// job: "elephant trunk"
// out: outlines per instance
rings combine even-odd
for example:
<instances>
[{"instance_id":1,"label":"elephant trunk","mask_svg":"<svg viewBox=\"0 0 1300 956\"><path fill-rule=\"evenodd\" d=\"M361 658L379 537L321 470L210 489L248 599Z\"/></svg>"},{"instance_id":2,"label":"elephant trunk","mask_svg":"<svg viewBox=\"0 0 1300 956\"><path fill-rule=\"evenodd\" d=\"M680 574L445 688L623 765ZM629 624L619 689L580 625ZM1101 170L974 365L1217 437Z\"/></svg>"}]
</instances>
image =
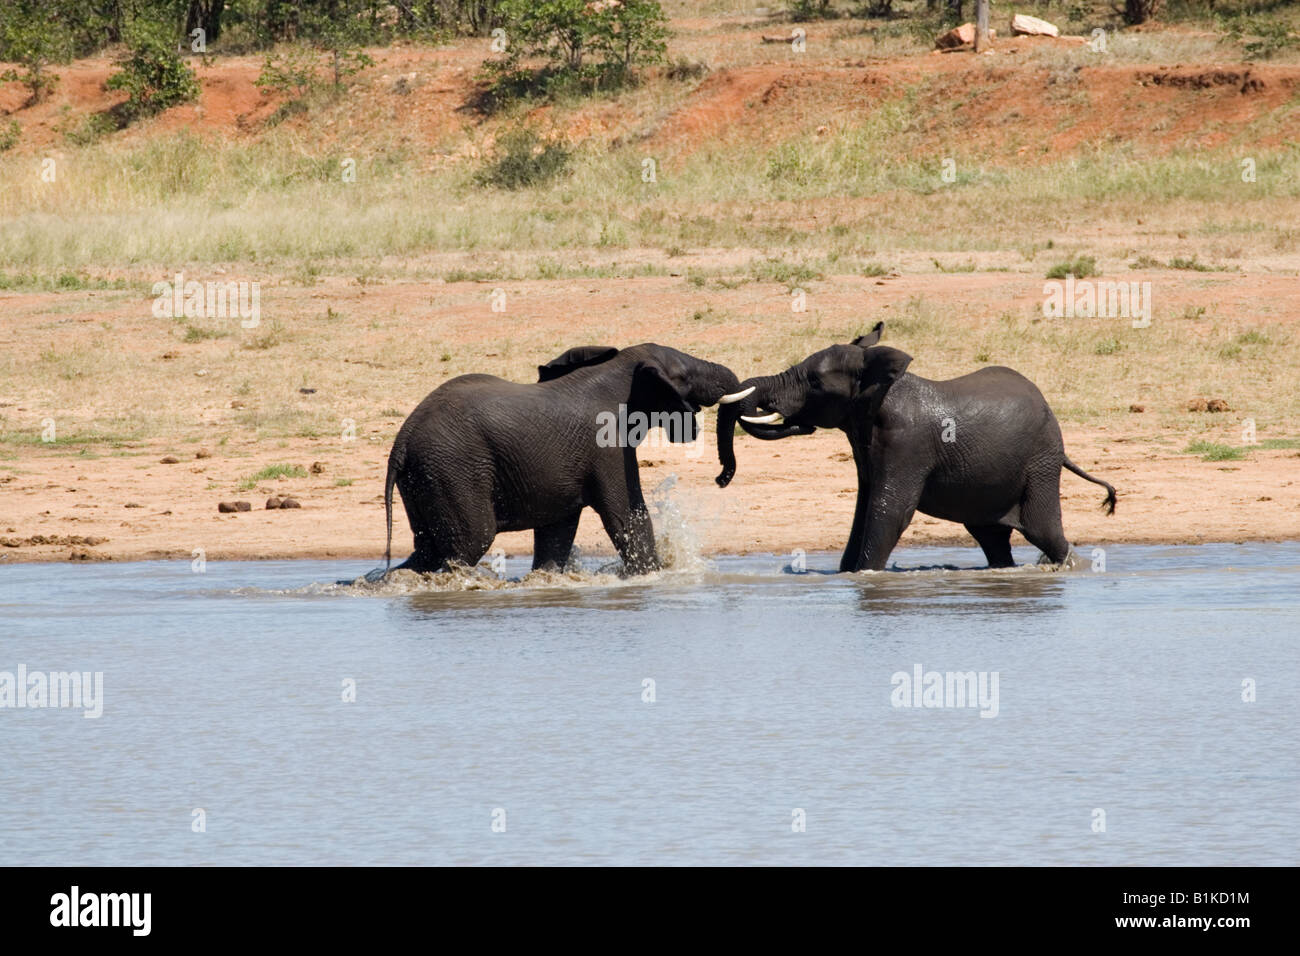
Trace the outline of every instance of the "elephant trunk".
<instances>
[{"instance_id":1,"label":"elephant trunk","mask_svg":"<svg viewBox=\"0 0 1300 956\"><path fill-rule=\"evenodd\" d=\"M727 487L734 476L736 468L734 452L734 434L737 423L742 415L753 416L761 402L765 401L775 378L770 376L750 378L740 383L738 390L741 394L752 387L753 391L738 400L720 406L718 411L717 434L718 456L723 471L714 479L720 487Z\"/></svg>"}]
</instances>

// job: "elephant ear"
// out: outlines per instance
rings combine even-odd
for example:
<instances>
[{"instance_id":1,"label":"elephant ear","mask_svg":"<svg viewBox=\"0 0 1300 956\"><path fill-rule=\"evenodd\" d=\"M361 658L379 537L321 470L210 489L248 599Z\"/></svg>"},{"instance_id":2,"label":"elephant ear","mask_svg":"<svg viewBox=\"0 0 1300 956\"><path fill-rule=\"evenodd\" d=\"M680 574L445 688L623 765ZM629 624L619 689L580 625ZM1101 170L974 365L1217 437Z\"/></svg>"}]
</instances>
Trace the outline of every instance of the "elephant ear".
<instances>
[{"instance_id":1,"label":"elephant ear","mask_svg":"<svg viewBox=\"0 0 1300 956\"><path fill-rule=\"evenodd\" d=\"M689 400L687 394L674 384L657 361L647 360L638 364L634 372L629 402L629 409L645 412L680 412L693 413L695 409Z\"/></svg>"},{"instance_id":2,"label":"elephant ear","mask_svg":"<svg viewBox=\"0 0 1300 956\"><path fill-rule=\"evenodd\" d=\"M877 344L882 336L883 330L883 321L879 321L870 332L853 340L852 344L865 349Z\"/></svg>"},{"instance_id":3,"label":"elephant ear","mask_svg":"<svg viewBox=\"0 0 1300 956\"><path fill-rule=\"evenodd\" d=\"M911 355L890 347L873 347L865 350L861 374L859 381L859 399L869 402L869 416L873 418L890 387L903 375L912 360Z\"/></svg>"},{"instance_id":4,"label":"elephant ear","mask_svg":"<svg viewBox=\"0 0 1300 956\"><path fill-rule=\"evenodd\" d=\"M603 363L614 357L618 352L618 348L595 346L583 346L570 349L545 364L538 366L539 382L546 382L563 376L577 369Z\"/></svg>"}]
</instances>

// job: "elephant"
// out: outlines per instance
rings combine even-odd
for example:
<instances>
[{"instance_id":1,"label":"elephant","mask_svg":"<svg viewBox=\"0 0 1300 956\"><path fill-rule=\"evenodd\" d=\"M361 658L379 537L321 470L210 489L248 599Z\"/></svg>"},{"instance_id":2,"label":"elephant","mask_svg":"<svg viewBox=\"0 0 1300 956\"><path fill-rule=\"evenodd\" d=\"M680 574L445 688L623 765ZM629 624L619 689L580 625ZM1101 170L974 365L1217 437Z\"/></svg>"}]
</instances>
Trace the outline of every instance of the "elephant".
<instances>
[{"instance_id":1,"label":"elephant","mask_svg":"<svg viewBox=\"0 0 1300 956\"><path fill-rule=\"evenodd\" d=\"M1111 515L1117 503L1116 488L1084 471L1066 456L1058 422L1037 386L1011 368L990 366L948 381L930 381L906 371L913 357L897 349L879 345L884 322L851 343L832 345L777 375L749 378L740 384L745 397L718 411L719 486L726 487L736 472L733 444L736 422L749 434L764 441L811 433L818 428L838 428L848 435L858 475L857 501L851 531L839 565L840 571L881 570L916 512L965 525L994 569L1014 566L1010 544L1011 530L1017 530L1053 564L1065 563L1072 551L1062 529L1059 490L1062 467L1108 491L1102 508Z\"/></svg>"},{"instance_id":2,"label":"elephant","mask_svg":"<svg viewBox=\"0 0 1300 956\"><path fill-rule=\"evenodd\" d=\"M515 383L485 374L467 374L445 382L426 397L399 428L389 457L384 493L388 541L382 577L392 566L392 489L397 486L414 536L414 552L399 568L421 572L476 565L500 531L534 530L533 569L562 568L568 563L582 510L589 505L597 512L628 573L639 574L660 568L652 527L640 485L636 449L649 427L663 426L672 442L690 442L699 434L696 412L721 400L737 401L738 379L730 369L671 348L649 343L622 349L592 345L574 348L538 367L538 383Z\"/></svg>"}]
</instances>

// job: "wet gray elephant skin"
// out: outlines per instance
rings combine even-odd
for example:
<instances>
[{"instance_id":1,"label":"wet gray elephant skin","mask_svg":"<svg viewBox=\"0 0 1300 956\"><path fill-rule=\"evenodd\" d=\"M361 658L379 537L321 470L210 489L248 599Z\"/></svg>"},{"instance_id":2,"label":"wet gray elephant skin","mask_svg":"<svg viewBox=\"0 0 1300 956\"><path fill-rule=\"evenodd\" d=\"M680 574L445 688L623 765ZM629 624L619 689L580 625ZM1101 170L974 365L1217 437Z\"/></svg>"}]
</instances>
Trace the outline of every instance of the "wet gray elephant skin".
<instances>
[{"instance_id":1,"label":"wet gray elephant skin","mask_svg":"<svg viewBox=\"0 0 1300 956\"><path fill-rule=\"evenodd\" d=\"M660 345L644 344L624 349L596 346L574 348L539 367L539 382L524 385L483 374L468 374L448 381L427 396L401 426L390 454L385 489L388 546L385 569L391 564L392 492L398 488L414 537L414 553L399 567L422 572L477 564L500 531L534 530L534 568L563 568L569 560L583 507L596 510L628 573L643 573L659 568L651 523L641 489L634 438L612 442L600 438L601 413L661 415L671 441L693 441L699 432L695 413L738 389L737 377L727 368Z\"/></svg>"},{"instance_id":2,"label":"wet gray elephant skin","mask_svg":"<svg viewBox=\"0 0 1300 956\"><path fill-rule=\"evenodd\" d=\"M839 565L842 572L882 569L916 511L963 524L983 549L990 567L1013 567L1010 534L1017 529L1053 563L1064 563L1072 552L1062 529L1059 486L1062 467L1107 489L1103 507L1114 513L1116 489L1082 470L1066 456L1058 422L1037 386L1011 368L988 367L948 381L931 381L907 372L912 357L896 349L877 345L884 328L881 322L867 336L820 351L778 375L750 378L739 385L749 395L720 409L718 421L719 485L725 487L736 473L733 440L736 422L749 434L764 441L811 433L818 428L838 428L848 435L858 474L857 502L851 531Z\"/></svg>"}]
</instances>

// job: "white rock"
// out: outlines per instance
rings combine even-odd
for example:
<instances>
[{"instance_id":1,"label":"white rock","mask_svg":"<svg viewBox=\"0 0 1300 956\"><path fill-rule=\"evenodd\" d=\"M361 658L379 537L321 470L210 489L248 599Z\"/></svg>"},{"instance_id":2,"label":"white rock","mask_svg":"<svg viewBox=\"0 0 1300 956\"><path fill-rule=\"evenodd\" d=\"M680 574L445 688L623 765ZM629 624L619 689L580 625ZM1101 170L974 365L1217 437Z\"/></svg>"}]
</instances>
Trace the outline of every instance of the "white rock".
<instances>
[{"instance_id":1,"label":"white rock","mask_svg":"<svg viewBox=\"0 0 1300 956\"><path fill-rule=\"evenodd\" d=\"M1011 23L1011 30L1013 34L1024 35L1041 35L1053 37L1059 36L1059 29L1054 24L1032 16L1018 14L1013 16Z\"/></svg>"}]
</instances>

